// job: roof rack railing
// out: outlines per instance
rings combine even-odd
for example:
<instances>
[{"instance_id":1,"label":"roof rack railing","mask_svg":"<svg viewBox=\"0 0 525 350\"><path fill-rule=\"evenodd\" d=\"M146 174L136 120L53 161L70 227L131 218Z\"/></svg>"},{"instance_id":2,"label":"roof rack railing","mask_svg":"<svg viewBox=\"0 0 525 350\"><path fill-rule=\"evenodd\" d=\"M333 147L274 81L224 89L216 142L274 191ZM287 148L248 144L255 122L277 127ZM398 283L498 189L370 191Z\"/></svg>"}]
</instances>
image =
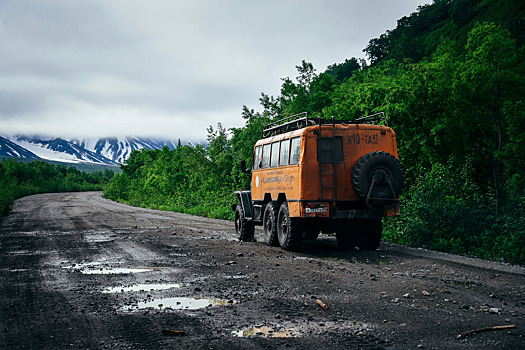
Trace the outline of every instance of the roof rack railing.
<instances>
[{"instance_id":1,"label":"roof rack railing","mask_svg":"<svg viewBox=\"0 0 525 350\"><path fill-rule=\"evenodd\" d=\"M307 112L303 112L268 124L263 128L262 137L264 138L281 134L287 132L297 130L307 126L329 124L373 124L371 123L383 121L387 127L388 124L385 113L381 112L367 116L348 121L335 120L332 116L330 120L322 119L320 116L316 118L308 118Z\"/></svg>"},{"instance_id":2,"label":"roof rack railing","mask_svg":"<svg viewBox=\"0 0 525 350\"><path fill-rule=\"evenodd\" d=\"M386 116L384 112L380 112L374 114L363 117L358 118L350 122L351 123L364 124L369 124L380 121L384 121L386 127L387 125L388 127L388 122Z\"/></svg>"},{"instance_id":3,"label":"roof rack railing","mask_svg":"<svg viewBox=\"0 0 525 350\"><path fill-rule=\"evenodd\" d=\"M307 126L316 124L314 119L308 118L307 112L303 112L298 114L276 121L266 125L263 130L262 136L266 137L278 135L286 132L296 130Z\"/></svg>"}]
</instances>

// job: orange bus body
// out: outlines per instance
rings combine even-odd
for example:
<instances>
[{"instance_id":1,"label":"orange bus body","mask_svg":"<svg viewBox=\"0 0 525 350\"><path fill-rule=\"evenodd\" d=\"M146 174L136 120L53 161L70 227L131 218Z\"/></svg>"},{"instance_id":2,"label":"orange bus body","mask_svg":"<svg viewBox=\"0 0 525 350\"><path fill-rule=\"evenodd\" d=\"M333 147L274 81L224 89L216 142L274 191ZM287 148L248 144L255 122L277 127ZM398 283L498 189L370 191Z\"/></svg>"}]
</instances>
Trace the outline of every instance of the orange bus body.
<instances>
[{"instance_id":1,"label":"orange bus body","mask_svg":"<svg viewBox=\"0 0 525 350\"><path fill-rule=\"evenodd\" d=\"M327 233L335 233L339 246L343 248L359 247L360 249L373 250L379 248L382 232L382 217L399 214L399 198L404 182L404 173L398 158L396 136L393 130L387 126L369 124L375 121L387 121L384 112L347 122L310 119L303 113L266 125L262 137L254 146L252 170L246 169L246 165L242 163L243 170L251 175L251 190L236 192L240 203L232 207L235 212L235 227L240 240L253 240L254 225L262 225L266 244L279 245L286 250L297 250L303 239L316 239L320 231Z\"/></svg>"},{"instance_id":2,"label":"orange bus body","mask_svg":"<svg viewBox=\"0 0 525 350\"><path fill-rule=\"evenodd\" d=\"M390 127L362 124L335 124L335 137L342 138L343 152L342 162L334 165L336 177L329 175L334 173L329 165L322 170L317 156L317 140L321 137L332 137L333 125L321 125L321 135L319 135L319 125L308 127L260 140L256 143L255 148L296 137L301 137L301 147L299 164L273 167L262 169L256 166L252 167L252 180L251 185L252 197L254 201L274 200L285 197L290 209L290 215L294 217L329 217L329 212L314 212L306 213L306 207L303 203L327 203L335 201L361 201L355 192L350 181L353 168L360 157L372 151L383 151L391 154L398 158L397 145L395 133ZM395 209L389 209L386 215L395 215ZM323 170L323 184L321 180L322 172ZM326 188L323 192L320 187ZM258 160L254 158L254 163Z\"/></svg>"}]
</instances>

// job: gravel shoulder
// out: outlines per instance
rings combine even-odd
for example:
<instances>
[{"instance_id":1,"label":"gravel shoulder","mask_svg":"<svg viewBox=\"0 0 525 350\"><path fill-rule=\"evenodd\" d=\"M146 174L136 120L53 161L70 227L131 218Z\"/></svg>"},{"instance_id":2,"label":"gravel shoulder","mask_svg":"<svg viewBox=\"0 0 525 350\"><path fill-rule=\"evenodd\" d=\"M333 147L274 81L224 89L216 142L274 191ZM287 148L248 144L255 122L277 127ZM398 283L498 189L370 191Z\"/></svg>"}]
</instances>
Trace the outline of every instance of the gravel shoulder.
<instances>
[{"instance_id":1,"label":"gravel shoulder","mask_svg":"<svg viewBox=\"0 0 525 350\"><path fill-rule=\"evenodd\" d=\"M16 201L12 213L1 222L0 233L0 349L172 349L282 349L525 349L525 267L506 264L383 243L378 251L339 250L334 237L322 235L315 241L304 242L300 252L289 252L257 242L247 243L236 240L233 222L131 207L104 199L100 192L34 195ZM508 329L492 330L456 337L461 333L493 326L516 326Z\"/></svg>"}]
</instances>

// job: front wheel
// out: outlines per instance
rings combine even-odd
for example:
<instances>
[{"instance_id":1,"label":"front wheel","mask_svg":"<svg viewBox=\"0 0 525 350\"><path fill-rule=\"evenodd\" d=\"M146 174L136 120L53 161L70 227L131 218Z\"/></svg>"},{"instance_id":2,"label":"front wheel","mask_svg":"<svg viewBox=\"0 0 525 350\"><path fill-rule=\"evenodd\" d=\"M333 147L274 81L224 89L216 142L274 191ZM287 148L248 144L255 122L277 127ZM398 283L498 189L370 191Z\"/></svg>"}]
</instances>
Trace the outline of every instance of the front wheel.
<instances>
[{"instance_id":1,"label":"front wheel","mask_svg":"<svg viewBox=\"0 0 525 350\"><path fill-rule=\"evenodd\" d=\"M277 203L272 201L266 204L263 216L263 227L264 239L267 244L271 246L278 246L279 244L277 233L277 218L278 212Z\"/></svg>"},{"instance_id":2,"label":"front wheel","mask_svg":"<svg viewBox=\"0 0 525 350\"><path fill-rule=\"evenodd\" d=\"M277 225L277 231L279 243L283 249L293 251L298 250L300 246L303 237L303 233L300 229L300 219L296 218L291 218L289 212L288 206L286 202L281 205L279 211Z\"/></svg>"},{"instance_id":3,"label":"front wheel","mask_svg":"<svg viewBox=\"0 0 525 350\"><path fill-rule=\"evenodd\" d=\"M237 236L240 241L250 242L254 240L254 228L253 221L246 219L243 208L242 208L241 204L237 204L235 212L235 227Z\"/></svg>"}]
</instances>

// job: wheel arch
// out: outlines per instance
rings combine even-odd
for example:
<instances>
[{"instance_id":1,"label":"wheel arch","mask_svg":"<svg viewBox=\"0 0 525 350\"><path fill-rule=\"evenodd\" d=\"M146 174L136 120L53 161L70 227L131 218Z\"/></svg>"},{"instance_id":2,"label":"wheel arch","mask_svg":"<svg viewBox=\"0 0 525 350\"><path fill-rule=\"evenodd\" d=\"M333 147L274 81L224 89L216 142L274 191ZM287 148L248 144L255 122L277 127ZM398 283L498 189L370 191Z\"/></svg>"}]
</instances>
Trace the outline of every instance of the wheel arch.
<instances>
[{"instance_id":1,"label":"wheel arch","mask_svg":"<svg viewBox=\"0 0 525 350\"><path fill-rule=\"evenodd\" d=\"M235 194L244 212L245 217L250 218L253 216L252 201L251 191L236 191ZM232 206L232 210L235 211L236 209L236 204Z\"/></svg>"}]
</instances>

